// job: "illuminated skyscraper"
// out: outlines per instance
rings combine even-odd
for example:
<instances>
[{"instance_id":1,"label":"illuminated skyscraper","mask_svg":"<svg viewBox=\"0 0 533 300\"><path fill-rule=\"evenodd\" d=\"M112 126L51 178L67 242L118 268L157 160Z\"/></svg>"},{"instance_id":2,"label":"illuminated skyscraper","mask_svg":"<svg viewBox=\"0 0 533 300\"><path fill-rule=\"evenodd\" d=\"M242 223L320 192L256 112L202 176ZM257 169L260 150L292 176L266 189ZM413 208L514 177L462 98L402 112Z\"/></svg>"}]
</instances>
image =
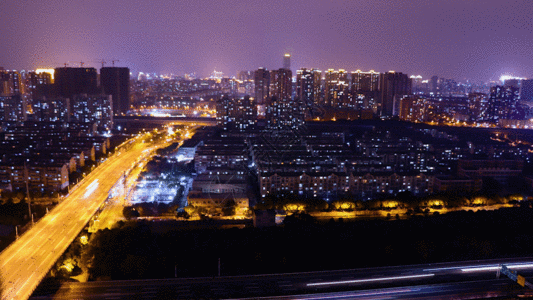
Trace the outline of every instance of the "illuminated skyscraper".
<instances>
[{"instance_id":1,"label":"illuminated skyscraper","mask_svg":"<svg viewBox=\"0 0 533 300\"><path fill-rule=\"evenodd\" d=\"M264 68L260 68L254 72L254 80L255 98L255 102L257 106L257 110L258 112L259 118L264 118L266 109L266 106L269 101L270 93L270 74L268 70Z\"/></svg>"},{"instance_id":2,"label":"illuminated skyscraper","mask_svg":"<svg viewBox=\"0 0 533 300\"><path fill-rule=\"evenodd\" d=\"M374 110L378 99L379 81L380 73L373 70L371 70L368 72L363 72L360 70L351 73L351 79L349 91L350 103L350 107L358 109L363 109Z\"/></svg>"},{"instance_id":3,"label":"illuminated skyscraper","mask_svg":"<svg viewBox=\"0 0 533 300\"><path fill-rule=\"evenodd\" d=\"M342 69L336 70L332 69L328 69L325 74L325 82L324 101L326 106L330 106L336 108L346 106L349 101L349 83L347 73L346 71Z\"/></svg>"},{"instance_id":4,"label":"illuminated skyscraper","mask_svg":"<svg viewBox=\"0 0 533 300\"><path fill-rule=\"evenodd\" d=\"M488 107L487 112L489 121L495 124L497 124L499 120L506 119L512 119L517 110L516 110L519 98L519 88L510 85L508 86L501 86L497 86L491 87L490 94L488 102Z\"/></svg>"},{"instance_id":5,"label":"illuminated skyscraper","mask_svg":"<svg viewBox=\"0 0 533 300\"><path fill-rule=\"evenodd\" d=\"M321 71L316 69L310 69L303 68L297 71L297 82L296 86L297 92L297 96L304 104L308 106L313 105L319 105L320 96L321 88Z\"/></svg>"},{"instance_id":6,"label":"illuminated skyscraper","mask_svg":"<svg viewBox=\"0 0 533 300\"><path fill-rule=\"evenodd\" d=\"M109 67L104 67L100 69L100 84L103 90L104 94L108 95L112 95L112 112L114 115L125 114L130 108L130 98L129 94L130 72L129 68Z\"/></svg>"},{"instance_id":7,"label":"illuminated skyscraper","mask_svg":"<svg viewBox=\"0 0 533 300\"><path fill-rule=\"evenodd\" d=\"M292 94L292 73L290 69L285 69L281 69L275 70L270 71L270 88L269 90L270 94L270 98L276 97L278 99L282 99L290 101Z\"/></svg>"},{"instance_id":8,"label":"illuminated skyscraper","mask_svg":"<svg viewBox=\"0 0 533 300\"><path fill-rule=\"evenodd\" d=\"M284 54L283 61L283 69L290 70L291 65L290 61L291 59L291 55L287 53L288 54Z\"/></svg>"},{"instance_id":9,"label":"illuminated skyscraper","mask_svg":"<svg viewBox=\"0 0 533 300\"><path fill-rule=\"evenodd\" d=\"M368 72L363 72L360 70L351 73L351 90L354 92L373 92L378 90L379 86L379 72L375 72L373 69Z\"/></svg>"}]
</instances>

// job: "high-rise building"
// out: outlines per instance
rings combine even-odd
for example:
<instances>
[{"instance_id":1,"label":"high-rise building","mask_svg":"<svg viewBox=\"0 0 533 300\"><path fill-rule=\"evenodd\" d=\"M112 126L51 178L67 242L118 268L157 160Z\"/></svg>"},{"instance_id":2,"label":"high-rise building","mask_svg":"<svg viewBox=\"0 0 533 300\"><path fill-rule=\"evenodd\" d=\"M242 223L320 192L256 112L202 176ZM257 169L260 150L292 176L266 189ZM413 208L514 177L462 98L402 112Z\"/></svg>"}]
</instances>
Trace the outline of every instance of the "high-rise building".
<instances>
[{"instance_id":1,"label":"high-rise building","mask_svg":"<svg viewBox=\"0 0 533 300\"><path fill-rule=\"evenodd\" d=\"M269 90L271 99L275 97L275 98L290 101L292 94L292 73L290 69L285 69L281 69L275 70L270 71L270 88Z\"/></svg>"},{"instance_id":2,"label":"high-rise building","mask_svg":"<svg viewBox=\"0 0 533 300\"><path fill-rule=\"evenodd\" d=\"M351 73L351 88L352 92L371 92L379 90L379 72L375 72L373 69L368 72L363 72L360 70L355 71Z\"/></svg>"},{"instance_id":3,"label":"high-rise building","mask_svg":"<svg viewBox=\"0 0 533 300\"><path fill-rule=\"evenodd\" d=\"M13 122L22 121L27 121L27 105L26 98L19 93L18 94L4 95L0 95L0 122L7 121L15 121Z\"/></svg>"},{"instance_id":4,"label":"high-rise building","mask_svg":"<svg viewBox=\"0 0 533 300\"><path fill-rule=\"evenodd\" d=\"M414 94L422 94L424 91L424 86L422 78L422 76L418 75L417 76L413 75L411 75L410 78L411 82L412 92Z\"/></svg>"},{"instance_id":5,"label":"high-rise building","mask_svg":"<svg viewBox=\"0 0 533 300\"><path fill-rule=\"evenodd\" d=\"M0 95L8 96L9 95L14 95L23 93L23 90L21 82L21 77L19 72L15 71L4 70L3 68L0 68Z\"/></svg>"},{"instance_id":6,"label":"high-rise building","mask_svg":"<svg viewBox=\"0 0 533 300\"><path fill-rule=\"evenodd\" d=\"M521 81L520 96L520 100L522 101L529 102L533 102L533 79L525 79Z\"/></svg>"},{"instance_id":7,"label":"high-rise building","mask_svg":"<svg viewBox=\"0 0 533 300\"><path fill-rule=\"evenodd\" d=\"M380 90L381 94L380 101L380 108L381 116L386 117L390 117L398 115L399 103L402 97L411 93L411 81L407 75L400 72L389 71L389 72L381 74L380 79Z\"/></svg>"},{"instance_id":8,"label":"high-rise building","mask_svg":"<svg viewBox=\"0 0 533 300\"><path fill-rule=\"evenodd\" d=\"M130 72L129 68L109 67L104 67L100 69L100 83L103 90L104 94L108 95L112 95L112 113L115 115L126 114L130 107L130 102L129 89L130 77L129 79Z\"/></svg>"},{"instance_id":9,"label":"high-rise building","mask_svg":"<svg viewBox=\"0 0 533 300\"><path fill-rule=\"evenodd\" d=\"M93 68L77 68L63 67L61 68L56 68L54 74L54 84L58 95L67 98L71 98L75 95L80 94L94 94L98 93L97 82L97 71Z\"/></svg>"},{"instance_id":10,"label":"high-rise building","mask_svg":"<svg viewBox=\"0 0 533 300\"><path fill-rule=\"evenodd\" d=\"M499 122L499 120L506 119L514 119L513 115L517 112L517 106L519 98L519 89L511 85L507 86L502 86L499 85L491 87L490 94L488 101L488 107L487 112L489 121L495 124Z\"/></svg>"},{"instance_id":11,"label":"high-rise building","mask_svg":"<svg viewBox=\"0 0 533 300\"><path fill-rule=\"evenodd\" d=\"M488 108L488 95L484 93L468 93L468 107L470 111L473 121L487 121L490 119L487 112Z\"/></svg>"},{"instance_id":12,"label":"high-rise building","mask_svg":"<svg viewBox=\"0 0 533 300\"><path fill-rule=\"evenodd\" d=\"M440 94L440 91L441 89L439 85L439 80L438 76L432 76L429 82L429 88L430 92L434 94L435 95Z\"/></svg>"},{"instance_id":13,"label":"high-rise building","mask_svg":"<svg viewBox=\"0 0 533 300\"><path fill-rule=\"evenodd\" d=\"M348 74L345 70L341 69L337 70L332 69L328 69L325 74L325 80L324 103L326 106L330 106L336 108L348 106L349 100L349 87Z\"/></svg>"},{"instance_id":14,"label":"high-rise building","mask_svg":"<svg viewBox=\"0 0 533 300\"><path fill-rule=\"evenodd\" d=\"M287 53L285 55L284 53L283 62L283 69L290 70L291 66L290 59L291 61L291 55Z\"/></svg>"},{"instance_id":15,"label":"high-rise building","mask_svg":"<svg viewBox=\"0 0 533 300\"><path fill-rule=\"evenodd\" d=\"M254 75L255 77L254 71L240 71L238 74L237 79L241 81L252 81L255 79Z\"/></svg>"},{"instance_id":16,"label":"high-rise building","mask_svg":"<svg viewBox=\"0 0 533 300\"><path fill-rule=\"evenodd\" d=\"M46 72L28 72L25 81L25 87L26 91L31 97L33 100L46 94L47 87L49 87L53 83L51 74Z\"/></svg>"},{"instance_id":17,"label":"high-rise building","mask_svg":"<svg viewBox=\"0 0 533 300\"><path fill-rule=\"evenodd\" d=\"M260 68L254 72L254 78L255 102L257 107L259 118L264 118L266 109L266 105L268 104L270 95L270 72L264 68Z\"/></svg>"},{"instance_id":18,"label":"high-rise building","mask_svg":"<svg viewBox=\"0 0 533 300\"><path fill-rule=\"evenodd\" d=\"M301 68L303 69L297 70L296 85L297 94L296 95L306 106L319 105L321 88L321 71L316 69L311 69Z\"/></svg>"},{"instance_id":19,"label":"high-rise building","mask_svg":"<svg viewBox=\"0 0 533 300\"><path fill-rule=\"evenodd\" d=\"M400 120L408 121L412 121L411 122L416 120L417 115L415 111L415 106L418 99L415 95L411 97L407 97L403 98L400 102L399 115Z\"/></svg>"}]
</instances>

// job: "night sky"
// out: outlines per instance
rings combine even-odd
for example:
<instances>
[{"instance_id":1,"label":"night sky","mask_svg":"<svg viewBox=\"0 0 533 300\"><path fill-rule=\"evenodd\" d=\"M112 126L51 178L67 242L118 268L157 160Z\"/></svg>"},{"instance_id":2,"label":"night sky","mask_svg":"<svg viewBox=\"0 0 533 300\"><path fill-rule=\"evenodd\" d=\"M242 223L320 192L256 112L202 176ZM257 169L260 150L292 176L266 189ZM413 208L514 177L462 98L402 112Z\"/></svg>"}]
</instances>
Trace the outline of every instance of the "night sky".
<instances>
[{"instance_id":1,"label":"night sky","mask_svg":"<svg viewBox=\"0 0 533 300\"><path fill-rule=\"evenodd\" d=\"M215 69L234 76L239 70L252 70L262 66L270 69L281 68L283 53L292 53L292 71L302 67L326 69L331 68L343 68L348 71L373 69L382 72L393 70L426 78L433 75L460 80L494 80L504 73L522 77L533 77L533 0L448 0L444 1L398 0L244 0L240 1L176 0L143 1L133 0L91 0L87 1L41 0L1 0L0 5L0 65L8 69L34 69L38 67L60 67L66 62L77 67L82 60L86 66L100 67L99 60L121 60L115 65L128 67L133 71L182 74L193 72L205 77Z\"/></svg>"}]
</instances>

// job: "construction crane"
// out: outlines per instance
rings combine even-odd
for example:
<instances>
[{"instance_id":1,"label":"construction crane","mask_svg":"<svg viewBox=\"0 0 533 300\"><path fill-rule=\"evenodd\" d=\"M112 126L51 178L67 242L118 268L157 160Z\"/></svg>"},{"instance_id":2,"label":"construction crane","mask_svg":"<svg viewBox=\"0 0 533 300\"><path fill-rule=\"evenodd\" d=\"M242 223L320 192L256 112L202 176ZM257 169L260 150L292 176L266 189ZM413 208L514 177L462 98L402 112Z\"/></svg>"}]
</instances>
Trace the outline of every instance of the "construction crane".
<instances>
[{"instance_id":1,"label":"construction crane","mask_svg":"<svg viewBox=\"0 0 533 300\"><path fill-rule=\"evenodd\" d=\"M98 61L91 61L94 63L99 63L101 64L101 68L104 68L104 64L107 63L104 59L102 59Z\"/></svg>"},{"instance_id":2,"label":"construction crane","mask_svg":"<svg viewBox=\"0 0 533 300\"><path fill-rule=\"evenodd\" d=\"M121 60L112 60L111 63L112 61L112 66L115 67L115 62L119 62Z\"/></svg>"}]
</instances>

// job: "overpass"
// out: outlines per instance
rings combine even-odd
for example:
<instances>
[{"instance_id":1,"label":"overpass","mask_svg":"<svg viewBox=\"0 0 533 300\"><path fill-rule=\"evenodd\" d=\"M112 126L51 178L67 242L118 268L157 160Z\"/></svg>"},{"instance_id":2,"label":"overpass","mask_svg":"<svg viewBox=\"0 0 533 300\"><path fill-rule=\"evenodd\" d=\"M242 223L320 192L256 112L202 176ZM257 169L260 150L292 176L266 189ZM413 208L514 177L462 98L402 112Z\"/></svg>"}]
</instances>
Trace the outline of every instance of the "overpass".
<instances>
[{"instance_id":1,"label":"overpass","mask_svg":"<svg viewBox=\"0 0 533 300\"><path fill-rule=\"evenodd\" d=\"M118 180L122 178L124 172L137 162L147 156L158 147L147 143L136 142L142 138L138 137L118 148L118 153L109 158L86 177L54 208L0 254L0 300L15 299L28 299L40 282L86 225L90 219L101 206L107 198L108 192Z\"/></svg>"},{"instance_id":2,"label":"overpass","mask_svg":"<svg viewBox=\"0 0 533 300\"><path fill-rule=\"evenodd\" d=\"M212 126L216 125L216 118L212 117L179 117L175 116L169 117L138 116L121 116L119 117L114 117L113 123L114 121L115 126L127 126L142 127L143 124L164 125L175 123L175 124L188 125Z\"/></svg>"}]
</instances>

